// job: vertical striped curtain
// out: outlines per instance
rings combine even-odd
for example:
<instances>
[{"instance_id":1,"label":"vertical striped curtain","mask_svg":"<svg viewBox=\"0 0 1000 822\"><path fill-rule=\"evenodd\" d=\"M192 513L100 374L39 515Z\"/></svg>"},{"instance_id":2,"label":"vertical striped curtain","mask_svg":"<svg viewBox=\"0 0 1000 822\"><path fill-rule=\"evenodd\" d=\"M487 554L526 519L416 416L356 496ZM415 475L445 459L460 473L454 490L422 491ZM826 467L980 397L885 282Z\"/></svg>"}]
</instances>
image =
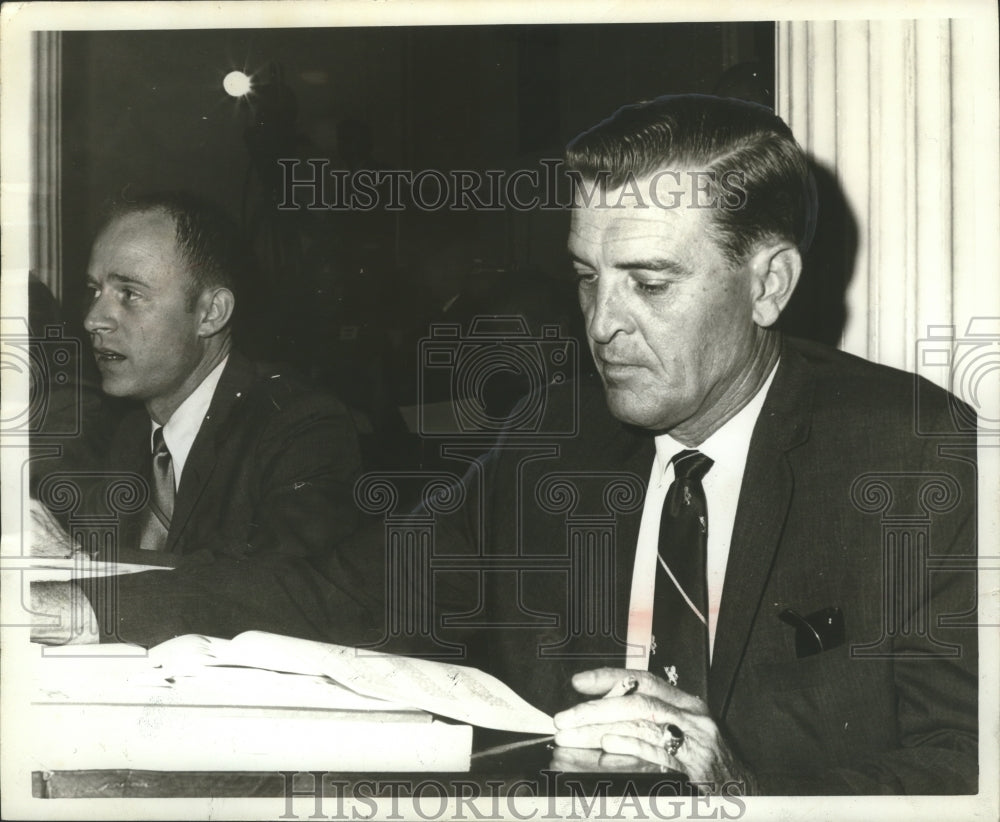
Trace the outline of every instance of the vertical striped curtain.
<instances>
[{"instance_id":1,"label":"vertical striped curtain","mask_svg":"<svg viewBox=\"0 0 1000 822\"><path fill-rule=\"evenodd\" d=\"M866 358L919 373L959 394L986 415L997 416L992 384L1000 384L1000 277L997 267L1000 227L997 112L996 32L970 19L782 21L776 29L776 108L806 150L836 178L858 225L858 249L846 296L847 317L840 347Z\"/></svg>"},{"instance_id":2,"label":"vertical striped curtain","mask_svg":"<svg viewBox=\"0 0 1000 822\"><path fill-rule=\"evenodd\" d=\"M30 266L35 275L47 285L57 300L62 297L61 232L62 223L61 204L61 130L62 36L59 31L33 32L32 44L34 69L34 82L32 90L32 180Z\"/></svg>"}]
</instances>

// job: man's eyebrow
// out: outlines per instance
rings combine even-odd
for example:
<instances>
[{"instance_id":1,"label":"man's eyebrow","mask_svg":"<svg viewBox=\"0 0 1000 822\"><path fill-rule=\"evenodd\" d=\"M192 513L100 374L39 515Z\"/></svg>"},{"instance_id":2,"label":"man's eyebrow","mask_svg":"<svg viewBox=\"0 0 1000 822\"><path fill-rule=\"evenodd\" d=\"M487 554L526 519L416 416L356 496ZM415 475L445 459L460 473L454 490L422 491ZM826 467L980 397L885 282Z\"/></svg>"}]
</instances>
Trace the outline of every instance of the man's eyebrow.
<instances>
[{"instance_id":1,"label":"man's eyebrow","mask_svg":"<svg viewBox=\"0 0 1000 822\"><path fill-rule=\"evenodd\" d=\"M139 277L131 275L126 275L115 272L111 272L106 275L106 280L119 284L137 285L149 287L149 283ZM89 275L87 279L88 284L97 284L97 280Z\"/></svg>"},{"instance_id":2,"label":"man's eyebrow","mask_svg":"<svg viewBox=\"0 0 1000 822\"><path fill-rule=\"evenodd\" d=\"M624 271L639 270L668 273L680 277L692 276L690 270L670 258L649 258L647 259L625 260L613 264L613 268ZM567 251L568 255L573 262L587 266L591 264L570 250Z\"/></svg>"},{"instance_id":3,"label":"man's eyebrow","mask_svg":"<svg viewBox=\"0 0 1000 822\"><path fill-rule=\"evenodd\" d=\"M685 267L671 259L665 258L645 258L647 259L625 260L614 263L614 268L620 270L641 270L667 273L683 277L690 276L691 272Z\"/></svg>"}]
</instances>

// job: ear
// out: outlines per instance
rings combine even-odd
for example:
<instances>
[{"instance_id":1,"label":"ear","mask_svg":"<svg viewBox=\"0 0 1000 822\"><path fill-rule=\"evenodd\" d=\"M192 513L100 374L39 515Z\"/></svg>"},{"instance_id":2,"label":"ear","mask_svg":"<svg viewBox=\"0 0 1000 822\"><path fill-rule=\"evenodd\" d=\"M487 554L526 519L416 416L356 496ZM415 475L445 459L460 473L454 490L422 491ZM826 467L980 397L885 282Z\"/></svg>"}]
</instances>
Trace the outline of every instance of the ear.
<instances>
[{"instance_id":1,"label":"ear","mask_svg":"<svg viewBox=\"0 0 1000 822\"><path fill-rule=\"evenodd\" d=\"M213 336L227 327L232 317L235 306L235 298L232 292L226 288L221 287L212 289L206 289L199 298L197 310L200 312L199 335L203 337Z\"/></svg>"},{"instance_id":2,"label":"ear","mask_svg":"<svg viewBox=\"0 0 1000 822\"><path fill-rule=\"evenodd\" d=\"M775 323L791 297L801 273L802 261L798 249L790 243L783 243L762 248L751 256L749 263L752 281L753 320L760 327L769 327Z\"/></svg>"}]
</instances>

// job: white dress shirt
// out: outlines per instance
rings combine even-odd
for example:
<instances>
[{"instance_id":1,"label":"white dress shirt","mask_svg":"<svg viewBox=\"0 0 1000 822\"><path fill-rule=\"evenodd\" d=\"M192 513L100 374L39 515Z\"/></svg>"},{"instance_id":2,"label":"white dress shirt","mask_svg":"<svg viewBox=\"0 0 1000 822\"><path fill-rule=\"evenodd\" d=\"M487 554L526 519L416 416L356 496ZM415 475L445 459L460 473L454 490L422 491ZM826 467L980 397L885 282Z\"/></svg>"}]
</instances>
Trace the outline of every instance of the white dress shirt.
<instances>
[{"instance_id":1,"label":"white dress shirt","mask_svg":"<svg viewBox=\"0 0 1000 822\"><path fill-rule=\"evenodd\" d=\"M707 502L708 526L706 568L708 587L708 619L710 655L714 646L715 633L735 519L751 436L776 370L776 365L758 392L740 411L698 446L697 450L714 460L702 482ZM628 645L627 668L647 669L652 629L652 614L656 582L667 578L663 569L658 567L658 549L660 516L667 492L674 478L672 457L688 447L666 434L655 437L656 452L647 489L637 544L631 591L627 639Z\"/></svg>"},{"instance_id":2,"label":"white dress shirt","mask_svg":"<svg viewBox=\"0 0 1000 822\"><path fill-rule=\"evenodd\" d=\"M217 386L228 359L228 355L212 370L174 412L163 427L163 438L171 457L176 491L179 486L182 472L191 448L209 408ZM160 425L152 421L150 436L150 449L152 453L152 436Z\"/></svg>"}]
</instances>

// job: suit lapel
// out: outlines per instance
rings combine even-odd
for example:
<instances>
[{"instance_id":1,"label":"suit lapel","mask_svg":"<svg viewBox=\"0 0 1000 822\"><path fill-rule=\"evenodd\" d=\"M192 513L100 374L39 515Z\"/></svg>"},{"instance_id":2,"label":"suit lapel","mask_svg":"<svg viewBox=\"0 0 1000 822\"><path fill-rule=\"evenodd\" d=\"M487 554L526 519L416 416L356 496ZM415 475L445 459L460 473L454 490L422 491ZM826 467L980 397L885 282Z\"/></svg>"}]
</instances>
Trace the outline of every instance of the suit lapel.
<instances>
[{"instance_id":1,"label":"suit lapel","mask_svg":"<svg viewBox=\"0 0 1000 822\"><path fill-rule=\"evenodd\" d=\"M743 656L777 550L794 487L793 473L787 452L808 438L812 383L802 356L786 345L776 374L752 436L729 553L709 681L710 708L714 716L724 715L735 676Z\"/></svg>"},{"instance_id":2,"label":"suit lapel","mask_svg":"<svg viewBox=\"0 0 1000 822\"><path fill-rule=\"evenodd\" d=\"M218 447L221 443L227 430L226 422L234 406L255 378L252 364L234 351L230 356L216 389L208 411L195 439L185 464L177 495L165 551L174 551L199 501L216 464Z\"/></svg>"}]
</instances>

